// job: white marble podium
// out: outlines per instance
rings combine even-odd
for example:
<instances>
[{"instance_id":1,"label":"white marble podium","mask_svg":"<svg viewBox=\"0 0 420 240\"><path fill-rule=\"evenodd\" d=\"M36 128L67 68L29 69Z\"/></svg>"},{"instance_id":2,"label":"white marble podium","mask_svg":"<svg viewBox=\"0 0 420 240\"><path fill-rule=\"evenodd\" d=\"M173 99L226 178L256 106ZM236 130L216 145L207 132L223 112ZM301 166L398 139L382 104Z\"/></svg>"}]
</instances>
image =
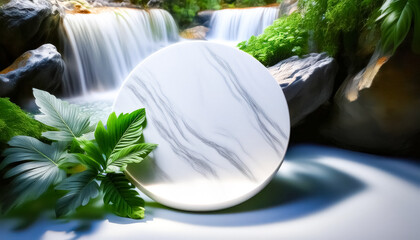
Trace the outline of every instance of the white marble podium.
<instances>
[{"instance_id":1,"label":"white marble podium","mask_svg":"<svg viewBox=\"0 0 420 240\"><path fill-rule=\"evenodd\" d=\"M290 131L289 113L286 101L281 89L263 65L249 55L234 48L219 44L200 41L195 42L185 42L173 45L157 52L138 65L124 82L114 103L113 109L117 114L130 112L140 108L146 108L147 126L144 131L145 141L159 144L156 150L142 163L129 166L126 174L140 190L156 201L173 208L196 211L205 211L222 209L241 203L258 193L272 178L282 163L287 148Z\"/></svg>"}]
</instances>

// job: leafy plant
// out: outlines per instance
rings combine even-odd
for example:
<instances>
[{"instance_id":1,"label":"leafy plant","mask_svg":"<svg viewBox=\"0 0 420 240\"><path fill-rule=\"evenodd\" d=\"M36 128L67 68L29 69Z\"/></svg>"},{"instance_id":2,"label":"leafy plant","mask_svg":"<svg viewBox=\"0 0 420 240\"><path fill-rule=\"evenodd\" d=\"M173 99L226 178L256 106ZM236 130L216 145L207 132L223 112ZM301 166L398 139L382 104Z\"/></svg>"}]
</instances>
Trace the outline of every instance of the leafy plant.
<instances>
[{"instance_id":1,"label":"leafy plant","mask_svg":"<svg viewBox=\"0 0 420 240\"><path fill-rule=\"evenodd\" d=\"M197 12L201 10L201 9L198 3L204 2L205 1L197 0L176 0L172 1L164 1L163 6L163 8L171 13L177 23L181 28L185 28L189 26L193 20L197 13Z\"/></svg>"},{"instance_id":2,"label":"leafy plant","mask_svg":"<svg viewBox=\"0 0 420 240\"><path fill-rule=\"evenodd\" d=\"M381 30L382 37L381 38L381 45L383 52L389 52L394 53L398 47L404 40L407 36L411 28L413 27L414 33L412 44L412 50L420 54L420 2L417 0L386 0L380 9L381 15L378 19L378 21L382 21Z\"/></svg>"},{"instance_id":3,"label":"leafy plant","mask_svg":"<svg viewBox=\"0 0 420 240\"><path fill-rule=\"evenodd\" d=\"M313 50L319 52L326 52L335 57L341 47L353 49L355 44L350 41L350 38L356 41L359 33L366 27L370 27L369 25L371 16L375 16L381 3L381 0L299 0L298 5L301 12L304 16L304 28L311 32L311 38L315 45Z\"/></svg>"},{"instance_id":4,"label":"leafy plant","mask_svg":"<svg viewBox=\"0 0 420 240\"><path fill-rule=\"evenodd\" d=\"M90 120L89 116L84 115L78 107L67 103L58 99L46 92L40 90L34 89L33 93L35 97L35 101L42 115L35 116L35 119L58 130L59 131L49 131L42 133L42 136L52 140L61 141L71 141L75 138L81 137L82 135L93 131L94 127L90 125Z\"/></svg>"},{"instance_id":5,"label":"leafy plant","mask_svg":"<svg viewBox=\"0 0 420 240\"><path fill-rule=\"evenodd\" d=\"M381 2L380 0L298 0L298 6L299 12L276 20L272 25L267 28L261 36L253 36L247 41L243 42L238 45L239 48L249 53L265 65L269 66L293 55L302 55L311 52L327 52L330 56L335 56L341 51L352 54L357 46L360 32L365 29L374 30L376 24L375 19L379 16L378 12Z\"/></svg>"},{"instance_id":6,"label":"leafy plant","mask_svg":"<svg viewBox=\"0 0 420 240\"><path fill-rule=\"evenodd\" d=\"M65 178L65 171L60 168L60 165L64 163L67 155L64 144L60 143L45 144L35 138L26 136L17 136L12 138L9 144L12 148L6 149L4 152L5 158L0 166L1 169L8 165L13 163L18 165L7 171L4 176L5 178L14 177L12 184L14 186L9 193L13 198L8 201L2 203L11 206L22 204L23 202L37 198L47 190L50 185L57 184Z\"/></svg>"},{"instance_id":7,"label":"leafy plant","mask_svg":"<svg viewBox=\"0 0 420 240\"><path fill-rule=\"evenodd\" d=\"M265 29L263 34L262 34L257 37L253 36L247 41L242 42L238 44L239 49L249 53L266 66L270 66L275 64L279 61L294 55L301 55L307 52L308 43L308 32L303 28L303 23L301 15L297 13L290 14L292 15L275 20L273 24Z\"/></svg>"},{"instance_id":8,"label":"leafy plant","mask_svg":"<svg viewBox=\"0 0 420 240\"><path fill-rule=\"evenodd\" d=\"M4 151L5 160L0 164L0 169L9 168L4 175L5 178L12 178L10 183L13 190L2 196L3 209L9 209L26 201L41 196L51 185L59 192L63 192L63 196L56 203L56 216L62 216L68 214L80 206L84 206L99 195L103 196L104 204L110 206L117 215L138 219L144 217L144 202L138 195L134 187L125 177L123 173L129 163L139 163L152 151L156 148L157 144L142 143L142 130L145 125L145 109L140 109L129 114L121 114L117 117L115 113L111 114L107 122L107 129L100 121L95 129L90 121L90 117L85 115L76 107L58 99L46 92L34 89L34 96L42 114L35 117L40 121L55 128L56 131L43 132L43 136L56 142L47 144L28 136L15 136L9 142L10 148ZM69 171L82 164L84 170L79 172ZM96 139L90 140L86 137L93 133Z\"/></svg>"}]
</instances>

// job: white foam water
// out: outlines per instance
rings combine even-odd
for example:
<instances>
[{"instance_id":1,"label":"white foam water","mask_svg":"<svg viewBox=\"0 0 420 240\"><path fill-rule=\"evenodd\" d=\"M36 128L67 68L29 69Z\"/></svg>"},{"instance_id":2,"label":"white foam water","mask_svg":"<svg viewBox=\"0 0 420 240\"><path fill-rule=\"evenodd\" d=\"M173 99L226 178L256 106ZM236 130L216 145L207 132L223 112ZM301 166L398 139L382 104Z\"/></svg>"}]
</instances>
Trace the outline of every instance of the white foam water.
<instances>
[{"instance_id":1,"label":"white foam water","mask_svg":"<svg viewBox=\"0 0 420 240\"><path fill-rule=\"evenodd\" d=\"M65 33L64 42L65 51L63 55L67 64L67 69L64 82L66 93L71 96L85 94L92 91L100 91L114 89L120 86L122 82L136 65L153 52L178 40L178 28L172 16L164 10L154 9L148 11L128 8L105 8L98 13L92 14L66 14L63 20L63 29Z\"/></svg>"},{"instance_id":2,"label":"white foam water","mask_svg":"<svg viewBox=\"0 0 420 240\"><path fill-rule=\"evenodd\" d=\"M210 21L210 30L208 34L208 39L212 40L233 41L237 42L246 40L252 36L261 34L267 26L271 25L278 17L279 13L279 7L254 7L256 8L234 9L227 9L216 11L213 14Z\"/></svg>"}]
</instances>

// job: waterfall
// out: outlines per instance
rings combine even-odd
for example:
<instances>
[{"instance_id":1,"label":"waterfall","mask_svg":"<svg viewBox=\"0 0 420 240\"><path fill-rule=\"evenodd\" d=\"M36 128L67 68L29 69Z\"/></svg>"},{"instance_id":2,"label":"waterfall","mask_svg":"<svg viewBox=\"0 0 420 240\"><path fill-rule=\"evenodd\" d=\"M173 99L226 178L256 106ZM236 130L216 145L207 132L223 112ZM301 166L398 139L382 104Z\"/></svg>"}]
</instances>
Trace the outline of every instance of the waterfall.
<instances>
[{"instance_id":1,"label":"waterfall","mask_svg":"<svg viewBox=\"0 0 420 240\"><path fill-rule=\"evenodd\" d=\"M64 40L64 58L67 64L66 75L64 81L64 88L68 95L83 94L92 91L115 89L120 86L122 82L135 66L148 55L169 44L178 40L178 29L175 22L170 14L163 10L155 9L147 11L143 10L124 8L104 8L94 14L66 14L63 20Z\"/></svg>"},{"instance_id":2,"label":"waterfall","mask_svg":"<svg viewBox=\"0 0 420 240\"><path fill-rule=\"evenodd\" d=\"M279 12L278 7L255 7L257 8L233 9L228 9L216 11L212 15L209 26L210 30L207 38L214 40L243 41L249 39L253 35L260 35L266 27L270 25L278 18Z\"/></svg>"}]
</instances>

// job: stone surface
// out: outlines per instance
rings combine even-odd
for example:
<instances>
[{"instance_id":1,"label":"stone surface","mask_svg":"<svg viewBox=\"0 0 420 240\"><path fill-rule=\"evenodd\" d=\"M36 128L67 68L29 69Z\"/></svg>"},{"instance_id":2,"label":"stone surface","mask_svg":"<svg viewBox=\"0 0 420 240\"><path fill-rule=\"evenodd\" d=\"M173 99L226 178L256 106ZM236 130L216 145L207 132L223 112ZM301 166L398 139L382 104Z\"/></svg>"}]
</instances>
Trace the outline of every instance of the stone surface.
<instances>
[{"instance_id":1,"label":"stone surface","mask_svg":"<svg viewBox=\"0 0 420 240\"><path fill-rule=\"evenodd\" d=\"M0 69L5 68L26 51L36 48L45 43L49 40L57 37L57 31L60 18L58 11L57 12L49 0L11 0L11 1L1 6L0 7L0 31L1 35L0 40L0 50L3 50L5 56L0 56Z\"/></svg>"},{"instance_id":2,"label":"stone surface","mask_svg":"<svg viewBox=\"0 0 420 240\"><path fill-rule=\"evenodd\" d=\"M204 10L206 11L202 11L198 12L194 19L194 23L198 25L201 25L207 27L207 28L210 27L210 21L212 16L215 11L213 10Z\"/></svg>"},{"instance_id":3,"label":"stone surface","mask_svg":"<svg viewBox=\"0 0 420 240\"><path fill-rule=\"evenodd\" d=\"M147 3L147 7L152 8L160 8L162 5L164 1L165 0L149 0Z\"/></svg>"},{"instance_id":4,"label":"stone surface","mask_svg":"<svg viewBox=\"0 0 420 240\"><path fill-rule=\"evenodd\" d=\"M335 76L338 70L338 66L333 58L329 57L324 53L320 54L313 53L300 58L296 56L284 60L273 66L268 68L271 75L275 78L282 88L288 103L291 121L291 125L294 126L307 116L318 108L330 98L332 94Z\"/></svg>"},{"instance_id":5,"label":"stone surface","mask_svg":"<svg viewBox=\"0 0 420 240\"><path fill-rule=\"evenodd\" d=\"M204 40L206 39L206 35L209 30L209 29L203 26L197 26L185 30L180 33L180 35L182 38L194 40Z\"/></svg>"},{"instance_id":6,"label":"stone surface","mask_svg":"<svg viewBox=\"0 0 420 240\"><path fill-rule=\"evenodd\" d=\"M411 52L410 46L407 42L406 45L399 48L394 56L387 60L380 56L375 57L376 61L366 69L368 80L364 79L362 72L353 77L349 77L343 84L334 99L334 109L322 132L325 137L335 143L348 148L376 153L401 155L420 156L420 94L420 56Z\"/></svg>"},{"instance_id":7,"label":"stone surface","mask_svg":"<svg viewBox=\"0 0 420 240\"><path fill-rule=\"evenodd\" d=\"M298 10L298 0L283 0L279 6L279 17L290 15L292 13Z\"/></svg>"},{"instance_id":8,"label":"stone surface","mask_svg":"<svg viewBox=\"0 0 420 240\"><path fill-rule=\"evenodd\" d=\"M263 65L246 53L225 45L201 41L194 41L175 44L152 55L137 66L124 83L114 103L113 109L117 114L130 112L139 108L145 107L148 124L144 131L145 141L160 144L148 159L137 165L128 166L127 175L141 191L160 203L179 209L200 211L221 209L241 203L259 192L270 180L281 164L287 147L290 131L289 115L286 101L281 89Z\"/></svg>"},{"instance_id":9,"label":"stone surface","mask_svg":"<svg viewBox=\"0 0 420 240\"><path fill-rule=\"evenodd\" d=\"M60 88L65 65L61 56L53 45L49 44L46 44L34 50L28 51L21 56L10 66L0 72L0 97L10 97L15 102L22 105L30 98L32 98L32 88L36 88L48 91L52 93L56 92Z\"/></svg>"}]
</instances>

